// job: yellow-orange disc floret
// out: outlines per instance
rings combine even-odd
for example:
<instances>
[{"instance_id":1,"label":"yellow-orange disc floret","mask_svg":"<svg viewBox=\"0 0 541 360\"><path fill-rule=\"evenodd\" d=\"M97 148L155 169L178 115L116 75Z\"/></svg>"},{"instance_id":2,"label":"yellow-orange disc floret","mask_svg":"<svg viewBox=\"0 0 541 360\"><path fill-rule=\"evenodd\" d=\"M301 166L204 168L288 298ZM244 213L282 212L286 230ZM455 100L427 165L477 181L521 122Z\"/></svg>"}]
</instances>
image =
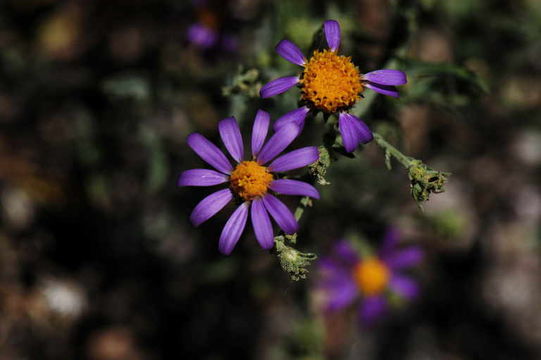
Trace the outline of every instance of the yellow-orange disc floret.
<instances>
[{"instance_id":1,"label":"yellow-orange disc floret","mask_svg":"<svg viewBox=\"0 0 541 360\"><path fill-rule=\"evenodd\" d=\"M300 80L301 88L301 98L309 102L316 108L328 112L332 112L352 106L358 100L363 89L360 72L352 62L350 57L342 56L333 51L329 50L320 51L316 50L311 58L306 64Z\"/></svg>"},{"instance_id":2,"label":"yellow-orange disc floret","mask_svg":"<svg viewBox=\"0 0 541 360\"><path fill-rule=\"evenodd\" d=\"M387 266L382 261L374 257L365 259L355 266L353 275L359 288L363 294L368 296L377 295L384 291L390 279L390 272Z\"/></svg>"},{"instance_id":3,"label":"yellow-orange disc floret","mask_svg":"<svg viewBox=\"0 0 541 360\"><path fill-rule=\"evenodd\" d=\"M254 161L243 161L236 166L230 176L230 184L233 191L245 200L252 200L257 197L265 195L271 182L273 181L273 175L269 173L267 167L260 165Z\"/></svg>"}]
</instances>

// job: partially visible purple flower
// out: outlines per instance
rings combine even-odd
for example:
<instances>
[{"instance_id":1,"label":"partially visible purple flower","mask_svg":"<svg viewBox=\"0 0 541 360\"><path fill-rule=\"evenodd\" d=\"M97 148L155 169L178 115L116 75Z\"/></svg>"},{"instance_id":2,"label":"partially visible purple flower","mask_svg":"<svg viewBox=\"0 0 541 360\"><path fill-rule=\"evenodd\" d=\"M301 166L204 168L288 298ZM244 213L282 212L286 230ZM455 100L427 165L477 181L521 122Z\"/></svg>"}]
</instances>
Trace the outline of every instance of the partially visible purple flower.
<instances>
[{"instance_id":1,"label":"partially visible purple flower","mask_svg":"<svg viewBox=\"0 0 541 360\"><path fill-rule=\"evenodd\" d=\"M225 224L219 242L219 251L228 256L233 250L245 228L249 214L251 219L256 238L263 249L271 249L274 244L274 234L269 214L286 234L295 233L298 229L298 223L288 207L269 192L287 195L308 196L319 200L319 193L312 185L298 180L278 178L277 174L304 167L318 160L319 154L317 147L304 147L279 156L293 141L301 133L297 125L290 124L281 128L266 142L270 118L267 112L259 109L254 120L251 141L251 157L244 161L244 145L238 123L232 116L219 122L219 131L222 142L234 160L235 165L212 143L200 134L194 133L188 136L187 143L199 156L217 170L195 169L184 171L178 179L178 186L210 186L227 183L229 187L213 193L202 200L193 210L190 219L194 226L198 226L213 216L234 199L241 203Z\"/></svg>"},{"instance_id":2,"label":"partially visible purple flower","mask_svg":"<svg viewBox=\"0 0 541 360\"><path fill-rule=\"evenodd\" d=\"M214 49L229 52L235 52L238 48L238 41L236 36L227 32L223 25L228 21L228 13L221 7L225 4L218 2L210 4L206 1L193 1L194 6L196 7L197 21L188 27L187 34L187 39L190 43L203 50Z\"/></svg>"},{"instance_id":3,"label":"partially visible purple flower","mask_svg":"<svg viewBox=\"0 0 541 360\"><path fill-rule=\"evenodd\" d=\"M194 23L188 28L187 37L190 42L199 47L203 49L207 49L214 46L217 42L218 36L217 32L212 28L200 23Z\"/></svg>"},{"instance_id":4,"label":"partially visible purple flower","mask_svg":"<svg viewBox=\"0 0 541 360\"><path fill-rule=\"evenodd\" d=\"M382 245L377 254L361 258L348 242L343 239L334 246L331 256L322 258L319 263L321 278L318 285L326 293L326 311L333 311L339 310L349 306L359 300L359 316L362 324L369 326L373 324L388 311L389 305L388 299L391 292L409 301L419 295L419 287L416 281L404 273L405 270L420 263L423 257L423 252L418 246L412 246L401 249L397 248L398 236L396 229L389 229L385 236Z\"/></svg>"},{"instance_id":5,"label":"partially visible purple flower","mask_svg":"<svg viewBox=\"0 0 541 360\"><path fill-rule=\"evenodd\" d=\"M373 138L372 133L366 124L359 118L347 112L360 98L363 91L368 88L382 94L394 97L400 96L394 86L407 84L406 74L400 70L386 69L373 71L362 75L349 56L338 55L341 39L340 24L335 20L326 20L323 26L326 39L329 49L321 51L316 50L308 60L297 46L289 40L281 40L276 47L276 52L286 60L304 68L300 75L284 77L273 80L262 87L260 93L261 97L268 98L282 93L297 85L301 88L301 100L303 106L280 119L274 124L275 130L292 120L303 127L307 113L312 110L339 114L339 128L346 151L351 152L361 143L369 143Z\"/></svg>"}]
</instances>

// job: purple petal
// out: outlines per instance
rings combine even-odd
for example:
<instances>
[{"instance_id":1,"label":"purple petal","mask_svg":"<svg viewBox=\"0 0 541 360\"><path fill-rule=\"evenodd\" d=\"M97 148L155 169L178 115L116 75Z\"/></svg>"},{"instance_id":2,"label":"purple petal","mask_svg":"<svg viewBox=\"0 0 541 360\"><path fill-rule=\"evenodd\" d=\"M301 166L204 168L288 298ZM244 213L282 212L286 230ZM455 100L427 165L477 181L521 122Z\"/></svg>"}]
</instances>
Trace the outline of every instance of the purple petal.
<instances>
[{"instance_id":1,"label":"purple petal","mask_svg":"<svg viewBox=\"0 0 541 360\"><path fill-rule=\"evenodd\" d=\"M353 279L351 269L347 269L343 267L339 263L328 257L324 257L319 260L317 264L318 265L319 277L317 282L317 286L326 293L327 300L326 309L331 311L340 309L347 306L352 303L359 293L358 289Z\"/></svg>"},{"instance_id":2,"label":"purple petal","mask_svg":"<svg viewBox=\"0 0 541 360\"><path fill-rule=\"evenodd\" d=\"M294 64L301 66L305 64L306 60L301 50L292 42L288 40L281 40L277 45L275 49L278 54L286 60Z\"/></svg>"},{"instance_id":3,"label":"purple petal","mask_svg":"<svg viewBox=\"0 0 541 360\"><path fill-rule=\"evenodd\" d=\"M213 170L205 169L191 169L183 172L178 179L177 186L211 186L223 183L228 181L228 176L219 172Z\"/></svg>"},{"instance_id":4,"label":"purple petal","mask_svg":"<svg viewBox=\"0 0 541 360\"><path fill-rule=\"evenodd\" d=\"M187 139L188 144L196 154L209 164L218 170L224 173L230 173L233 168L232 167L229 161L223 153L211 142L203 136L197 133L192 133L194 134L189 135Z\"/></svg>"},{"instance_id":5,"label":"purple petal","mask_svg":"<svg viewBox=\"0 0 541 360\"><path fill-rule=\"evenodd\" d=\"M365 87L373 90L381 94L397 98L399 97L399 94L395 87L393 86L380 85L368 82L364 84Z\"/></svg>"},{"instance_id":6,"label":"purple petal","mask_svg":"<svg viewBox=\"0 0 541 360\"><path fill-rule=\"evenodd\" d=\"M343 277L334 279L333 283L328 283L325 287L326 292L328 297L327 300L326 311L334 311L342 309L352 304L358 295L359 294L358 289L355 283L352 278L348 276Z\"/></svg>"},{"instance_id":7,"label":"purple petal","mask_svg":"<svg viewBox=\"0 0 541 360\"><path fill-rule=\"evenodd\" d=\"M311 164L315 162L319 159L319 151L317 147L311 146L298 149L285 154L275 159L269 166L269 170L275 172L283 172L304 167Z\"/></svg>"},{"instance_id":8,"label":"purple petal","mask_svg":"<svg viewBox=\"0 0 541 360\"><path fill-rule=\"evenodd\" d=\"M287 124L292 123L297 124L301 132L304 126L305 119L309 111L309 107L304 106L303 107L293 110L283 115L283 116L276 120L273 127L276 132L282 127Z\"/></svg>"},{"instance_id":9,"label":"purple petal","mask_svg":"<svg viewBox=\"0 0 541 360\"><path fill-rule=\"evenodd\" d=\"M257 163L264 164L273 159L285 149L299 135L300 131L298 126L294 124L287 124L275 133L267 142L263 147L257 157Z\"/></svg>"},{"instance_id":10,"label":"purple petal","mask_svg":"<svg viewBox=\"0 0 541 360\"><path fill-rule=\"evenodd\" d=\"M317 268L321 275L317 279L317 287L325 287L337 276L344 274L342 267L335 262L332 258L327 256L319 259L317 263Z\"/></svg>"},{"instance_id":11,"label":"purple petal","mask_svg":"<svg viewBox=\"0 0 541 360\"><path fill-rule=\"evenodd\" d=\"M342 263L333 258L327 256L319 259L317 263L318 267L318 271L320 271L320 275L317 282L318 286L325 288L332 287L337 281L341 281L342 278L350 278L352 273L351 269L344 267Z\"/></svg>"},{"instance_id":12,"label":"purple petal","mask_svg":"<svg viewBox=\"0 0 541 360\"><path fill-rule=\"evenodd\" d=\"M407 78L405 73L401 71L397 70L389 69L383 69L381 70L376 70L363 75L364 79L374 84L392 86L403 85L407 83Z\"/></svg>"},{"instance_id":13,"label":"purple petal","mask_svg":"<svg viewBox=\"0 0 541 360\"><path fill-rule=\"evenodd\" d=\"M244 155L244 147L239 125L234 117L230 117L224 119L219 122L218 126L220 135L223 143L230 154L237 162L242 162Z\"/></svg>"},{"instance_id":14,"label":"purple petal","mask_svg":"<svg viewBox=\"0 0 541 360\"><path fill-rule=\"evenodd\" d=\"M354 123L357 129L357 134L359 137L361 143L365 144L373 140L373 134L369 127L368 127L364 121L356 117L354 117L358 120Z\"/></svg>"},{"instance_id":15,"label":"purple petal","mask_svg":"<svg viewBox=\"0 0 541 360\"><path fill-rule=\"evenodd\" d=\"M252 224L256 238L262 248L266 250L271 249L274 245L274 235L271 222L268 214L265 208L261 199L256 199L252 201L251 210L251 218Z\"/></svg>"},{"instance_id":16,"label":"purple petal","mask_svg":"<svg viewBox=\"0 0 541 360\"><path fill-rule=\"evenodd\" d=\"M339 46L340 46L341 36L340 26L338 22L334 20L328 20L324 22L324 31L326 39L330 49L334 51L338 50Z\"/></svg>"},{"instance_id":17,"label":"purple petal","mask_svg":"<svg viewBox=\"0 0 541 360\"><path fill-rule=\"evenodd\" d=\"M190 220L194 226L198 226L213 216L219 211L225 207L232 199L233 195L230 189L224 189L219 191L218 191L211 194L206 197L196 205L190 216Z\"/></svg>"},{"instance_id":18,"label":"purple petal","mask_svg":"<svg viewBox=\"0 0 541 360\"><path fill-rule=\"evenodd\" d=\"M356 149L360 142L360 135L358 134L357 127L354 123L358 120L353 116L346 113L340 113L339 118L339 129L344 147L347 152L352 152Z\"/></svg>"},{"instance_id":19,"label":"purple petal","mask_svg":"<svg viewBox=\"0 0 541 360\"><path fill-rule=\"evenodd\" d=\"M392 270L400 269L414 266L418 264L422 261L423 257L423 252L421 248L416 246L413 246L408 248L395 252L385 257L385 261Z\"/></svg>"},{"instance_id":20,"label":"purple petal","mask_svg":"<svg viewBox=\"0 0 541 360\"><path fill-rule=\"evenodd\" d=\"M351 268L359 263L359 256L357 252L351 245L349 241L345 240L341 240L333 246L333 256L341 261L346 267Z\"/></svg>"},{"instance_id":21,"label":"purple petal","mask_svg":"<svg viewBox=\"0 0 541 360\"><path fill-rule=\"evenodd\" d=\"M249 207L250 206L249 202L244 202L235 210L228 220L223 229L219 241L219 250L222 254L227 255L231 253L238 241L246 225L248 215Z\"/></svg>"},{"instance_id":22,"label":"purple petal","mask_svg":"<svg viewBox=\"0 0 541 360\"><path fill-rule=\"evenodd\" d=\"M281 229L287 234L293 234L298 230L299 226L293 215L286 205L279 200L271 194L266 194L262 199L265 207Z\"/></svg>"},{"instance_id":23,"label":"purple petal","mask_svg":"<svg viewBox=\"0 0 541 360\"><path fill-rule=\"evenodd\" d=\"M389 285L391 289L399 295L406 299L411 300L419 295L419 287L416 281L409 277L395 274L391 277Z\"/></svg>"},{"instance_id":24,"label":"purple petal","mask_svg":"<svg viewBox=\"0 0 541 360\"><path fill-rule=\"evenodd\" d=\"M310 184L300 181L296 180L284 179L275 180L270 184L270 188L274 191L281 194L289 195L308 196L316 199L320 198L318 190Z\"/></svg>"},{"instance_id":25,"label":"purple petal","mask_svg":"<svg viewBox=\"0 0 541 360\"><path fill-rule=\"evenodd\" d=\"M214 30L199 23L197 23L190 26L187 32L187 36L189 41L194 44L202 48L208 48L212 46L216 43L217 39L217 35Z\"/></svg>"},{"instance_id":26,"label":"purple petal","mask_svg":"<svg viewBox=\"0 0 541 360\"><path fill-rule=\"evenodd\" d=\"M255 158L263 145L267 135L270 121L270 117L269 113L263 110L258 110L256 114L253 126L251 142L252 154Z\"/></svg>"},{"instance_id":27,"label":"purple petal","mask_svg":"<svg viewBox=\"0 0 541 360\"><path fill-rule=\"evenodd\" d=\"M344 147L346 151L350 152L354 151L357 146L361 143L368 143L373 139L373 135L371 131L365 123L360 119L353 115L346 113L340 113L339 118L339 129L342 136Z\"/></svg>"},{"instance_id":28,"label":"purple petal","mask_svg":"<svg viewBox=\"0 0 541 360\"><path fill-rule=\"evenodd\" d=\"M388 258L388 257L392 255L398 243L400 236L398 229L394 227L390 226L387 229L378 253L380 257L384 260Z\"/></svg>"},{"instance_id":29,"label":"purple petal","mask_svg":"<svg viewBox=\"0 0 541 360\"><path fill-rule=\"evenodd\" d=\"M364 298L361 306L360 313L360 319L362 324L366 326L370 326L374 324L386 311L387 307L387 303L386 299L382 296L372 296Z\"/></svg>"},{"instance_id":30,"label":"purple petal","mask_svg":"<svg viewBox=\"0 0 541 360\"><path fill-rule=\"evenodd\" d=\"M285 77L278 78L269 82L263 86L260 90L260 96L263 98L269 98L274 96L285 92L297 84L299 80L298 76L291 76Z\"/></svg>"}]
</instances>

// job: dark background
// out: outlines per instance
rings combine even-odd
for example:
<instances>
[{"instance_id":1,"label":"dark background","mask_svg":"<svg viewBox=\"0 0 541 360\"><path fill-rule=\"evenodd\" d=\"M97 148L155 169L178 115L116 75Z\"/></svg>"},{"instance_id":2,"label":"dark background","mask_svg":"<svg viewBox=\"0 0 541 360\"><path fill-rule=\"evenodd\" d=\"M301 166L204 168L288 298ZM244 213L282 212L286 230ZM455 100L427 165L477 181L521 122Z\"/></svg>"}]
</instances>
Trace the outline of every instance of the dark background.
<instances>
[{"instance_id":1,"label":"dark background","mask_svg":"<svg viewBox=\"0 0 541 360\"><path fill-rule=\"evenodd\" d=\"M534 0L380 1L288 1L72 0L1 0L0 15L0 359L355 359L541 359L541 264L540 260L541 100L541 4ZM353 311L332 317L324 316L313 285L318 276L313 266L307 280L293 281L280 268L276 256L262 251L248 230L230 258L218 254L217 241L229 210L195 229L188 222L189 213L209 189L176 188L178 173L203 164L185 145L186 135L197 130L217 142L216 123L225 116L237 116L247 131L257 108L264 107L275 118L296 106L293 94L262 102L255 96L261 83L295 71L273 52L274 44L286 35L307 50L314 34L326 18L338 19L342 25L343 49L362 69L372 70L392 59L408 73L409 83L399 100L378 97L364 119L407 153L438 169L452 172L445 194L434 194L421 213L409 195L407 174L397 163L390 173L385 167L381 150L371 143L352 160L342 159L328 171L330 186L320 187L323 198L304 214L298 248L324 255L334 240L353 232L375 246L389 224L400 228L404 242L421 244L428 254L417 276L424 290L418 301L395 311L373 329L360 329ZM204 50L187 37L188 26L211 18L220 40ZM309 126L299 143L320 144L318 126ZM251 69L258 71L244 83L242 74Z\"/></svg>"}]
</instances>

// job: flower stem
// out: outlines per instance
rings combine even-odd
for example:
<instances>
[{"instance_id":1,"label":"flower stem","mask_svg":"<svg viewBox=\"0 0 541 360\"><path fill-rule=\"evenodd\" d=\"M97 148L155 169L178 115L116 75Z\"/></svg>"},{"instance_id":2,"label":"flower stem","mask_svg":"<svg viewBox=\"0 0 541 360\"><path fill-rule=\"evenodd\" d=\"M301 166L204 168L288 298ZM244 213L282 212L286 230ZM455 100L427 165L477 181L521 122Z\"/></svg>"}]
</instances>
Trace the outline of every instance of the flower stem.
<instances>
[{"instance_id":1,"label":"flower stem","mask_svg":"<svg viewBox=\"0 0 541 360\"><path fill-rule=\"evenodd\" d=\"M386 154L386 157L390 155L394 157L398 161L407 169L411 166L412 162L412 158L403 154L397 149L392 145L385 140L380 134L374 132L373 134L376 144L384 150Z\"/></svg>"},{"instance_id":2,"label":"flower stem","mask_svg":"<svg viewBox=\"0 0 541 360\"><path fill-rule=\"evenodd\" d=\"M309 204L310 202L310 198L305 196L306 197L302 197L299 203L299 204L295 210L295 211L294 215L296 220L299 221L303 214L305 209Z\"/></svg>"}]
</instances>

